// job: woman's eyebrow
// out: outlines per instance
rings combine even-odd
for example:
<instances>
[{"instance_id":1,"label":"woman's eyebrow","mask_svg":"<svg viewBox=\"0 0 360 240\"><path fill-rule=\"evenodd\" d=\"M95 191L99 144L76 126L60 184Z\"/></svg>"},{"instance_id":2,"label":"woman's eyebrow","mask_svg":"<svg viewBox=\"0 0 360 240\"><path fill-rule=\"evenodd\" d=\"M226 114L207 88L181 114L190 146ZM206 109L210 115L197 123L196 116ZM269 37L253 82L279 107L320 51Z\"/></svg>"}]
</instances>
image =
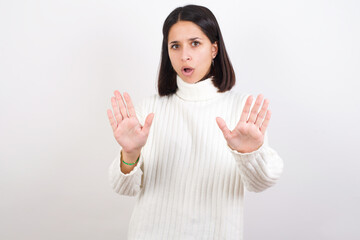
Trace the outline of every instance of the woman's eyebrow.
<instances>
[{"instance_id":1,"label":"woman's eyebrow","mask_svg":"<svg viewBox=\"0 0 360 240\"><path fill-rule=\"evenodd\" d=\"M196 40L198 39L201 40L201 38L197 37L193 37L195 38L190 38L187 40L191 41ZM180 41L173 41L168 44L178 43Z\"/></svg>"}]
</instances>

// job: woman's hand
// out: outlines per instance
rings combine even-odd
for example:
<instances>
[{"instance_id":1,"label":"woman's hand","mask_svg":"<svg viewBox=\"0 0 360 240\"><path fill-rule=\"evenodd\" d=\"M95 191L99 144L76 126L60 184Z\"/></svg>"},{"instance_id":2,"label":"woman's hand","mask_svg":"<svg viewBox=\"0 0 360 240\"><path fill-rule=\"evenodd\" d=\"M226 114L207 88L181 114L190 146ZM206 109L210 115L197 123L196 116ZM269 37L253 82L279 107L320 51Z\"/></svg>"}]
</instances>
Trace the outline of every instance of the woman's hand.
<instances>
[{"instance_id":1,"label":"woman's hand","mask_svg":"<svg viewBox=\"0 0 360 240\"><path fill-rule=\"evenodd\" d=\"M264 142L264 138L265 132L270 120L271 114L270 110L267 110L269 104L269 100L267 99L264 100L262 107L258 114L258 110L260 107L263 99L263 95L259 94L250 113L250 108L253 101L253 97L249 96L245 104L243 111L241 115L240 120L234 130L230 131L227 127L225 122L222 118L218 117L216 119L217 123L223 134L230 148L239 152L244 153L248 153L256 150L260 148Z\"/></svg>"},{"instance_id":2,"label":"woman's hand","mask_svg":"<svg viewBox=\"0 0 360 240\"><path fill-rule=\"evenodd\" d=\"M149 114L146 118L144 125L142 127L137 118L135 110L130 97L127 93L124 93L124 98L126 102L127 109L121 95L119 91L115 90L114 95L116 96L111 98L112 107L115 115L115 120L111 110L109 109L107 110L107 114L112 128L114 136L116 140L125 152L130 153L135 152L139 152L146 143L154 115L153 113Z\"/></svg>"}]
</instances>

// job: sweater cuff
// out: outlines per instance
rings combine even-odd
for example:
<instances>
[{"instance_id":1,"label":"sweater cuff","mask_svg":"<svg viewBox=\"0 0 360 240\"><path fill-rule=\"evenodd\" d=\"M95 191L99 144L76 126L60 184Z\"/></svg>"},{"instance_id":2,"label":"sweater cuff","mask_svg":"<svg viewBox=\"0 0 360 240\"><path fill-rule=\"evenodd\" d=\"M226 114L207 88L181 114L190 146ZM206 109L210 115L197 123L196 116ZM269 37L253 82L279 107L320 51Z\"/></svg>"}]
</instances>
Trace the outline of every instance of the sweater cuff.
<instances>
[{"instance_id":1,"label":"sweater cuff","mask_svg":"<svg viewBox=\"0 0 360 240\"><path fill-rule=\"evenodd\" d=\"M120 168L120 150L116 157L111 164L109 168L109 178L110 184L115 192L119 193L121 195L135 196L140 190L141 186L141 181L143 172L142 171L140 167L142 163L143 159L141 155L139 161L132 171L126 174L123 173Z\"/></svg>"},{"instance_id":2,"label":"sweater cuff","mask_svg":"<svg viewBox=\"0 0 360 240\"><path fill-rule=\"evenodd\" d=\"M242 176L241 176L247 190L253 192L260 192L274 185L278 180L283 170L283 162L282 160L275 151L266 145L263 144L260 148L252 152L248 153L241 153L235 150L233 150L229 147L230 150L234 156L235 161L238 168Z\"/></svg>"}]
</instances>

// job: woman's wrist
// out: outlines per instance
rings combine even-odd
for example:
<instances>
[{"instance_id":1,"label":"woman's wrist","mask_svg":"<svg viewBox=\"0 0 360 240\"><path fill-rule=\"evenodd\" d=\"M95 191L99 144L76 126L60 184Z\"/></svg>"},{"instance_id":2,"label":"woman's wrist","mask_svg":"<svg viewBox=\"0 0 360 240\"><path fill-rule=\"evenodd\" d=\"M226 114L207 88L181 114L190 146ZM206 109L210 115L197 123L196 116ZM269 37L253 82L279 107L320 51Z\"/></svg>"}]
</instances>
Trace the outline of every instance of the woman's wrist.
<instances>
[{"instance_id":1,"label":"woman's wrist","mask_svg":"<svg viewBox=\"0 0 360 240\"><path fill-rule=\"evenodd\" d=\"M126 163L135 163L138 159L140 155L141 151L141 148L140 150L136 150L136 151L129 152L122 150L121 151L122 159L120 159Z\"/></svg>"}]
</instances>

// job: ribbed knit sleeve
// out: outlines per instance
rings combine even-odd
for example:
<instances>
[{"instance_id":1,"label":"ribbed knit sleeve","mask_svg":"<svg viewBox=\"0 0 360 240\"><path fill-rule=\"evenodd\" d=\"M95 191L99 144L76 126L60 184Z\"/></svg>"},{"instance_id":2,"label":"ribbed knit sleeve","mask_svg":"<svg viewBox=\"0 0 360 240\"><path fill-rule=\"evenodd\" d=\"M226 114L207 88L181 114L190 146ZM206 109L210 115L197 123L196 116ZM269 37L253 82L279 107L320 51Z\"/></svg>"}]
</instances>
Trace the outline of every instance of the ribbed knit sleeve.
<instances>
[{"instance_id":1,"label":"ribbed knit sleeve","mask_svg":"<svg viewBox=\"0 0 360 240\"><path fill-rule=\"evenodd\" d=\"M117 193L121 195L134 196L140 192L142 183L142 178L143 172L141 168L143 161L143 154L140 154L140 158L139 161L132 171L126 174L122 173L120 167L120 158L121 146L117 155L111 164L109 168L109 174L108 174L111 187ZM144 123L144 118L142 113L145 101L145 99L138 104L135 105L136 114L141 125L145 124Z\"/></svg>"},{"instance_id":2,"label":"ribbed knit sleeve","mask_svg":"<svg viewBox=\"0 0 360 240\"><path fill-rule=\"evenodd\" d=\"M118 154L114 160L111 164L109 168L109 178L110 184L114 191L119 194L121 195L134 196L140 191L141 187L141 178L143 173L140 167L143 161L142 157L140 156L139 162L137 164L134 168L130 173L124 174L120 169L120 153L121 149L120 149Z\"/></svg>"},{"instance_id":3,"label":"ribbed knit sleeve","mask_svg":"<svg viewBox=\"0 0 360 240\"><path fill-rule=\"evenodd\" d=\"M283 171L284 166L283 161L279 156L275 150L269 147L267 134L266 133L263 145L257 150L250 153L241 153L235 150L229 148L235 158L236 164L242 176L243 183L248 191L255 192L259 192L263 191L272 186L276 184L280 177Z\"/></svg>"}]
</instances>

